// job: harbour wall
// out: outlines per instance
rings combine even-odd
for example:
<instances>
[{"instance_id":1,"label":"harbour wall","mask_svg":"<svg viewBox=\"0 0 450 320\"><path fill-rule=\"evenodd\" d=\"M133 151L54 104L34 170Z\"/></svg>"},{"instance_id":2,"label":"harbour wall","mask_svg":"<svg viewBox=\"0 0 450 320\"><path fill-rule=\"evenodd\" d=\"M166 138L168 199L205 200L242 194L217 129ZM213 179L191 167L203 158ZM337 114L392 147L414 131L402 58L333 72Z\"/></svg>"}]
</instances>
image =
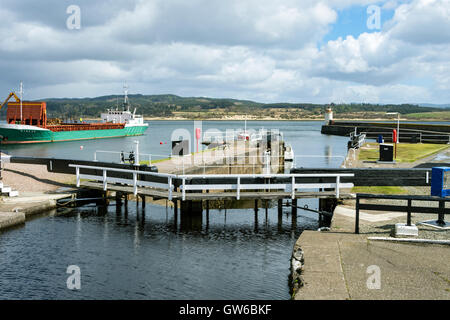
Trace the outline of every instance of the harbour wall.
<instances>
[{"instance_id":1,"label":"harbour wall","mask_svg":"<svg viewBox=\"0 0 450 320\"><path fill-rule=\"evenodd\" d=\"M53 195L46 195L44 194L39 196L40 200L26 199L31 197L18 198L19 202L2 202L0 205L0 231L22 225L26 223L26 220L38 214L46 213L57 208L57 200L71 197L71 194Z\"/></svg>"},{"instance_id":2,"label":"harbour wall","mask_svg":"<svg viewBox=\"0 0 450 320\"><path fill-rule=\"evenodd\" d=\"M321 131L322 134L336 135L341 136L348 136L357 129L357 133L364 132L368 133L368 138L376 138L379 134L383 135L384 140L387 142L392 142L392 130L397 128L397 123L387 123L348 121L330 121L329 123L322 126ZM400 122L399 128L400 134L399 142L409 142L416 143L420 142L433 143L450 143L450 125L425 124L407 123Z\"/></svg>"}]
</instances>

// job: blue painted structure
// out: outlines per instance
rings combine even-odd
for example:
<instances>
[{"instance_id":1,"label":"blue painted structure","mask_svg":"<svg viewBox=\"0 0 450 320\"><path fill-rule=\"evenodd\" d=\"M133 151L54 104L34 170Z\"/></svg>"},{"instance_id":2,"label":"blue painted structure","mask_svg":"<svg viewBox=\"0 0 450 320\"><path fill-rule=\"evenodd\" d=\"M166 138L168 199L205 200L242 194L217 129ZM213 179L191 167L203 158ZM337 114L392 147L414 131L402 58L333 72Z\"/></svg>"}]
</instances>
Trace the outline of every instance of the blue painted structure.
<instances>
[{"instance_id":1,"label":"blue painted structure","mask_svg":"<svg viewBox=\"0 0 450 320\"><path fill-rule=\"evenodd\" d=\"M433 167L432 170L431 191L431 195L434 196L445 197L449 195L450 195L450 167Z\"/></svg>"}]
</instances>

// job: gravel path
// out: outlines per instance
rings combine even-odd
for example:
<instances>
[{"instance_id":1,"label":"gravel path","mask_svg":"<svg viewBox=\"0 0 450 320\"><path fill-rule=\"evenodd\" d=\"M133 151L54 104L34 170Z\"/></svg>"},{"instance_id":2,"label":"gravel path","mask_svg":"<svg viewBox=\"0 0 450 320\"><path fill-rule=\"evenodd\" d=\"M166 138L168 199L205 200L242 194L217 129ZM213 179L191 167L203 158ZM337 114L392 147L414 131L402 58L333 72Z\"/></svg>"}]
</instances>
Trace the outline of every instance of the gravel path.
<instances>
[{"instance_id":1,"label":"gravel path","mask_svg":"<svg viewBox=\"0 0 450 320\"><path fill-rule=\"evenodd\" d=\"M72 175L53 173L48 172L46 165L36 165L12 163L5 163L1 174L4 184L20 192L30 191L31 192L45 192L54 191L61 187L67 187L75 182L75 177Z\"/></svg>"}]
</instances>

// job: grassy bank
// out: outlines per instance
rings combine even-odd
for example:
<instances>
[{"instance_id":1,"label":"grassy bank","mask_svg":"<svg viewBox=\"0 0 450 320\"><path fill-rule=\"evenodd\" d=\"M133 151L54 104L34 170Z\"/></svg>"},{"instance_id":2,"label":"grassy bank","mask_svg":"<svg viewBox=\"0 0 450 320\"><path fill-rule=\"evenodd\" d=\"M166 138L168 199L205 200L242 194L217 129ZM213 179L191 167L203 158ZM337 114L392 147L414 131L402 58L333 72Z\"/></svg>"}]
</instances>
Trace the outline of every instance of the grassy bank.
<instances>
[{"instance_id":1,"label":"grassy bank","mask_svg":"<svg viewBox=\"0 0 450 320\"><path fill-rule=\"evenodd\" d=\"M437 121L449 121L450 119L450 111L444 111L440 112L434 112L414 113L406 115L407 118L411 120L426 121L434 120Z\"/></svg>"},{"instance_id":2,"label":"grassy bank","mask_svg":"<svg viewBox=\"0 0 450 320\"><path fill-rule=\"evenodd\" d=\"M424 158L446 149L450 146L446 145L436 144L419 144L399 143L397 146L397 155L396 162L413 162ZM377 161L379 158L379 143L366 143L361 149L359 155L359 160L368 161Z\"/></svg>"},{"instance_id":3,"label":"grassy bank","mask_svg":"<svg viewBox=\"0 0 450 320\"><path fill-rule=\"evenodd\" d=\"M353 193L361 193L378 194L391 195L408 194L408 190L405 188L397 186L356 186L351 189L352 194Z\"/></svg>"}]
</instances>

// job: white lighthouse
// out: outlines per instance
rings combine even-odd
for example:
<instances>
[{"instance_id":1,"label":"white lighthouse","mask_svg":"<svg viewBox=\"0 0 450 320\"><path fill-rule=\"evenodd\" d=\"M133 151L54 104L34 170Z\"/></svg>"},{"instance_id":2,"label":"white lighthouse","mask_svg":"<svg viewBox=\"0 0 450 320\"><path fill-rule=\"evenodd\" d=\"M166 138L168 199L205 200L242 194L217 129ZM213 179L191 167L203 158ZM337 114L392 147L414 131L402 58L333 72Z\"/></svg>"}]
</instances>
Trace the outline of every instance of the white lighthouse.
<instances>
[{"instance_id":1,"label":"white lighthouse","mask_svg":"<svg viewBox=\"0 0 450 320\"><path fill-rule=\"evenodd\" d=\"M325 124L329 124L333 119L333 113L330 105L329 107L326 108L325 113Z\"/></svg>"}]
</instances>

